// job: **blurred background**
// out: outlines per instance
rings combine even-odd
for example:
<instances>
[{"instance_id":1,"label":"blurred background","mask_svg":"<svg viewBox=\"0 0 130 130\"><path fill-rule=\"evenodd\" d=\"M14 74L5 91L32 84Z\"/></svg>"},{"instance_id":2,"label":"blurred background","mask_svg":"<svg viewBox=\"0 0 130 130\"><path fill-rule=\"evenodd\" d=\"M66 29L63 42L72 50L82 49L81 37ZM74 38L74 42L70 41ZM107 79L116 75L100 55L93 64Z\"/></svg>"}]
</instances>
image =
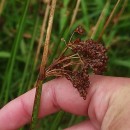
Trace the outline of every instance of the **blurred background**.
<instances>
[{"instance_id":1,"label":"blurred background","mask_svg":"<svg viewBox=\"0 0 130 130\"><path fill-rule=\"evenodd\" d=\"M48 19L51 1L47 0L22 0L0 0L0 108L8 102L29 90L33 87L37 77L41 60L46 33L46 29L48 24ZM82 25L86 31L85 39L92 39L101 41L108 49L108 54L109 60L105 74L106 75L124 77L130 77L130 0L72 0L57 0L57 2L54 19L49 50L48 65L54 60L63 49L66 46L60 38L64 38L67 42L73 31L78 25ZM72 125L82 121L87 118L85 117L73 115L62 111L52 115L40 120L38 124L38 130L61 130ZM30 127L27 125L19 130L26 130Z\"/></svg>"}]
</instances>

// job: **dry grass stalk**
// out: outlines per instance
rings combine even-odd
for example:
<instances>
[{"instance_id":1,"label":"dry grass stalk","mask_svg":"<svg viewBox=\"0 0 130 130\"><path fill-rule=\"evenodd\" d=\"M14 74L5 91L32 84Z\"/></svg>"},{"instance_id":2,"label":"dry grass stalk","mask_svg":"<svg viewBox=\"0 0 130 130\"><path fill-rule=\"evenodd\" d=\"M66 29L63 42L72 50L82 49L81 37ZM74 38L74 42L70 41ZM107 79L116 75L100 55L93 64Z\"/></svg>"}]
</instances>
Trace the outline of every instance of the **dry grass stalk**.
<instances>
[{"instance_id":1,"label":"dry grass stalk","mask_svg":"<svg viewBox=\"0 0 130 130\"><path fill-rule=\"evenodd\" d=\"M45 15L44 16L42 25L41 30L39 41L36 54L35 60L34 63L36 67L37 63L40 51L43 41L44 34L46 25L47 24L47 20L49 13L50 6L50 2L48 3L47 4L45 12Z\"/></svg>"},{"instance_id":2,"label":"dry grass stalk","mask_svg":"<svg viewBox=\"0 0 130 130\"><path fill-rule=\"evenodd\" d=\"M52 2L50 12L48 24L47 32L45 41L43 55L41 64L40 69L40 71L35 85L36 89L34 104L33 109L32 117L31 130L35 130L36 124L37 124L38 116L39 111L40 103L42 88L42 84L45 77L45 68L47 61L48 51L50 40L50 38L52 27L54 15L56 5L56 1L58 0L52 0Z\"/></svg>"},{"instance_id":3,"label":"dry grass stalk","mask_svg":"<svg viewBox=\"0 0 130 130\"><path fill-rule=\"evenodd\" d=\"M76 6L74 10L73 15L71 20L70 27L70 29L73 24L76 18L76 16L78 12L79 6L81 2L81 0L77 0Z\"/></svg>"}]
</instances>

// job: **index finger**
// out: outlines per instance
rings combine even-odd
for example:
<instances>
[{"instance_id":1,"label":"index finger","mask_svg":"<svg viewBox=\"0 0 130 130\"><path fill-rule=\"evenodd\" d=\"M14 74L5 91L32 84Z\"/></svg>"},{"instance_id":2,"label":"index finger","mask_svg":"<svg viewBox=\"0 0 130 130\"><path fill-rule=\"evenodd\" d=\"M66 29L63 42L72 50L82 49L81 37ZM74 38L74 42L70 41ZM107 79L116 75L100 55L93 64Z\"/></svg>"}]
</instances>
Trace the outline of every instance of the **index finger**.
<instances>
[{"instance_id":1,"label":"index finger","mask_svg":"<svg viewBox=\"0 0 130 130\"><path fill-rule=\"evenodd\" d=\"M56 79L44 84L43 86L41 99L41 103L40 108L39 117L43 117L44 116L55 112L59 110L59 109L63 109L70 112L81 115L86 115L87 113L87 100L83 100L79 95L78 91L73 87L71 82L64 78L59 78L61 79ZM0 110L0 129L10 130L12 129L13 130L20 127L29 122L30 122L31 118L32 111L35 94L35 89L32 89L32 90L15 99L9 103Z\"/></svg>"}]
</instances>

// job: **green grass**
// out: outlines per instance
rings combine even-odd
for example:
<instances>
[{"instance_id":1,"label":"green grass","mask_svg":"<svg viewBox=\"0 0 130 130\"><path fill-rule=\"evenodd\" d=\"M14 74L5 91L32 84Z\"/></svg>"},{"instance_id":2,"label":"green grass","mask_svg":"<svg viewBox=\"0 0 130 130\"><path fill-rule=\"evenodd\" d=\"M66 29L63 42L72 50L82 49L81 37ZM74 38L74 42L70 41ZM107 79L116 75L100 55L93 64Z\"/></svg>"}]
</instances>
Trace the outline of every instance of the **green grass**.
<instances>
[{"instance_id":1,"label":"green grass","mask_svg":"<svg viewBox=\"0 0 130 130\"><path fill-rule=\"evenodd\" d=\"M47 5L43 3L39 3L35 0L32 1L28 0L26 2L18 0L17 1L13 0L8 1L6 0L3 5L1 14L0 15L0 87L0 107L20 95L32 88L36 80L40 63L41 63L42 49L41 50L40 55L38 59L38 64L34 67L34 62L38 44L43 18L45 11ZM76 1L67 0L57 1L57 3L52 31L49 52L48 64L51 64L54 58L58 56L65 45L61 40L61 38L65 38L67 42L74 28L79 24L83 25L86 30L86 39L91 38L98 39L108 19L111 15L117 1L92 0L81 0L76 19L72 26L70 28L70 24L76 4ZM108 49L108 53L109 59L106 75L115 76L130 77L130 25L129 21L130 17L130 3L126 0L120 0L114 12L113 17L110 18L110 22L104 30L101 41ZM60 130L67 127L84 120L84 117L76 116L65 112L61 112L49 116L39 121L39 130L44 128L44 130ZM26 130L30 127L26 126L21 130ZM43 44L45 38L43 36ZM52 125L50 128L50 121Z\"/></svg>"}]
</instances>

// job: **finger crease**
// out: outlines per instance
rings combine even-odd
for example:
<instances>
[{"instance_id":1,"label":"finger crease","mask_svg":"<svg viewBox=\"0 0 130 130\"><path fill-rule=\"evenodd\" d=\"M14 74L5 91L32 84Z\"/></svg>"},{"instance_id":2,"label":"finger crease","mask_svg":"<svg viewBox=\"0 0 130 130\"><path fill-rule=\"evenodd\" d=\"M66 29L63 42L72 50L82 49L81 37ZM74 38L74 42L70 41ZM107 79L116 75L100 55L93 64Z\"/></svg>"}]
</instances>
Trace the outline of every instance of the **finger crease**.
<instances>
[{"instance_id":1,"label":"finger crease","mask_svg":"<svg viewBox=\"0 0 130 130\"><path fill-rule=\"evenodd\" d=\"M27 120L28 121L32 120L31 119L31 115L26 108L27 108L22 98L20 98L20 102L22 107L23 115Z\"/></svg>"}]
</instances>

